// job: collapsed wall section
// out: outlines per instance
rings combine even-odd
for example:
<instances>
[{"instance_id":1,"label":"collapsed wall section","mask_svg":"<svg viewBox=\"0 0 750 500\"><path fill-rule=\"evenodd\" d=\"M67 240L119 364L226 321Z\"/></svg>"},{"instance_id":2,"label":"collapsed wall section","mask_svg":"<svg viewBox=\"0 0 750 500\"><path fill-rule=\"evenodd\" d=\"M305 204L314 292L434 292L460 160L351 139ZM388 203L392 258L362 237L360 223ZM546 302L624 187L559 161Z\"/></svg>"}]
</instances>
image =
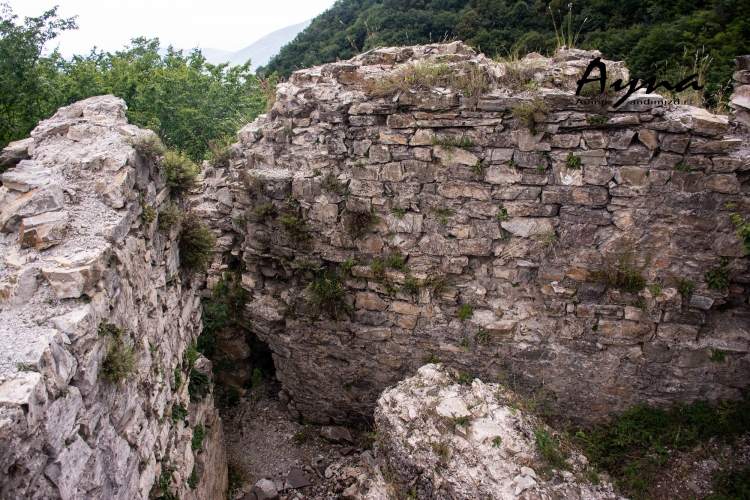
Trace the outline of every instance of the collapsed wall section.
<instances>
[{"instance_id":1,"label":"collapsed wall section","mask_svg":"<svg viewBox=\"0 0 750 500\"><path fill-rule=\"evenodd\" d=\"M153 160L138 155L128 141L148 133L126 123L124 101L103 95L66 106L36 128L30 138L8 146L0 159L13 167L3 173L0 194L0 376L0 497L9 499L146 498L155 493L166 498L219 499L227 489L226 462L221 421L213 404L210 362L189 349L201 331L201 307L194 280L180 275L177 239L179 224L160 230L156 214L170 202L170 191Z\"/></svg>"},{"instance_id":2,"label":"collapsed wall section","mask_svg":"<svg viewBox=\"0 0 750 500\"><path fill-rule=\"evenodd\" d=\"M293 416L321 423L369 418L380 391L435 359L489 381L501 378L547 398L565 416L586 420L609 416L641 402L663 405L700 398L713 400L739 397L750 375L749 351L748 259L731 216L750 217L748 129L697 107L667 105L658 95L635 95L617 109L574 95L575 82L598 52L563 50L552 59L532 56L514 65L497 63L458 43L413 47L376 49L351 60L299 71L280 86L272 109L241 130L235 158L222 167L207 169L204 193L192 203L215 227L224 256L244 261L243 286L253 294L246 311L250 329L272 348L277 375L291 400L288 409ZM404 79L442 64L463 78L455 87L403 89ZM471 93L473 75L491 79L495 89ZM217 259L208 280L215 283L227 266ZM627 68L608 60L607 68L627 78ZM527 84L512 92L507 86L520 78Z\"/></svg>"}]
</instances>

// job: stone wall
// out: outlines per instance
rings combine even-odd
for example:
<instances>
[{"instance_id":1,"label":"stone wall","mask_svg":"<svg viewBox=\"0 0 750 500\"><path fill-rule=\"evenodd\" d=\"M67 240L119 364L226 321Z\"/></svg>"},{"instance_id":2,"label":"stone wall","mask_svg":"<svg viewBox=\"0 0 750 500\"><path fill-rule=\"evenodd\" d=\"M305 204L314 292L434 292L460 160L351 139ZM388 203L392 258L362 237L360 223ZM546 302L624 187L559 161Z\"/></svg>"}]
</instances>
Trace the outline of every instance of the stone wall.
<instances>
[{"instance_id":1,"label":"stone wall","mask_svg":"<svg viewBox=\"0 0 750 500\"><path fill-rule=\"evenodd\" d=\"M41 122L28 139L10 145L0 157L4 166L18 165L3 174L0 190L0 376L0 497L10 499L32 498L45 499L145 499L162 489L183 499L221 499L228 489L222 425L210 395L190 402L185 352L200 333L201 308L197 280L179 277L178 226L159 231L158 221L142 217L143 206L158 211L169 203L170 193L152 160L140 157L126 140L147 133L126 123L124 101L104 95L61 108L51 119ZM111 383L103 374L113 366L108 358L117 336L100 331L100 324L121 327L120 345L134 349L135 369L123 380ZM197 424L208 432L198 451L191 451L191 440ZM211 363L199 357L193 370L211 377ZM195 490L186 482L194 471ZM178 388L175 378L176 368L183 380Z\"/></svg>"},{"instance_id":2,"label":"stone wall","mask_svg":"<svg viewBox=\"0 0 750 500\"><path fill-rule=\"evenodd\" d=\"M253 293L246 312L252 333L272 348L277 377L285 385L291 415L315 422L369 419L380 391L435 359L488 381L502 379L548 398L565 417L588 420L610 416L640 402L662 405L691 400L738 398L748 382L750 323L748 259L731 221L733 212L750 218L748 136L737 123L699 108L665 104L658 95L636 95L617 109L574 96L575 82L597 52L566 50L549 59L531 56L512 67L497 63L459 44L377 49L350 60L299 71L278 87L277 100L268 113L242 129L229 166L204 169L205 189L191 204L215 229L223 256L217 255L208 279L210 289L233 258L244 261L243 286ZM378 99L363 92L363 83L381 80L415 60L444 63L465 74L475 67L501 83L488 93L470 98L451 88L400 91ZM332 319L311 305L309 284L327 268L336 271L345 286L349 314ZM645 285L631 293L601 281L608 269L615 278L618 263L623 274L643 278ZM504 84L516 72L534 81L513 93ZM371 265L397 254L405 257L405 268ZM624 65L607 61L607 67L627 78ZM360 235L346 229L351 221L366 230ZM304 221L301 230L293 229L293 220L283 214Z\"/></svg>"}]
</instances>

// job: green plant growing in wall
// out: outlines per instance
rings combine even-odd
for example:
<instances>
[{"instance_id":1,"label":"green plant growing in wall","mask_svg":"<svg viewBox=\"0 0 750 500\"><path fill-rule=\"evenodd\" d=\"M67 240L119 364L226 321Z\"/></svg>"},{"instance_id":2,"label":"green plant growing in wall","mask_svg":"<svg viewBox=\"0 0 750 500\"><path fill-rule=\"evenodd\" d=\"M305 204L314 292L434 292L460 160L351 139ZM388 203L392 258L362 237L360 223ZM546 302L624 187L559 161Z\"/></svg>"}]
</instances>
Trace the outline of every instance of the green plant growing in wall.
<instances>
[{"instance_id":1,"label":"green plant growing in wall","mask_svg":"<svg viewBox=\"0 0 750 500\"><path fill-rule=\"evenodd\" d=\"M737 235L743 242L743 247L745 255L750 254L750 223L746 222L740 215L736 213L732 215L732 222L738 229Z\"/></svg>"},{"instance_id":2,"label":"green plant growing in wall","mask_svg":"<svg viewBox=\"0 0 750 500\"><path fill-rule=\"evenodd\" d=\"M463 321L472 317L474 305L471 301L467 303L463 304L459 307L458 312L458 319Z\"/></svg>"},{"instance_id":3,"label":"green plant growing in wall","mask_svg":"<svg viewBox=\"0 0 750 500\"><path fill-rule=\"evenodd\" d=\"M277 215L277 208L273 202L269 202L257 206L252 209L253 217L254 221L261 224L265 224L267 221L275 219Z\"/></svg>"},{"instance_id":4,"label":"green plant growing in wall","mask_svg":"<svg viewBox=\"0 0 750 500\"><path fill-rule=\"evenodd\" d=\"M709 356L709 360L713 362L721 363L725 361L726 359L726 351L719 349L711 348L710 350L711 352Z\"/></svg>"},{"instance_id":5,"label":"green plant growing in wall","mask_svg":"<svg viewBox=\"0 0 750 500\"><path fill-rule=\"evenodd\" d=\"M689 279L682 278L679 283L678 288L679 293L685 297L688 297L692 291L694 287L694 281Z\"/></svg>"},{"instance_id":6,"label":"green plant growing in wall","mask_svg":"<svg viewBox=\"0 0 750 500\"><path fill-rule=\"evenodd\" d=\"M532 101L521 103L512 108L512 115L518 119L523 124L529 127L531 133L535 135L539 132L538 127L538 123L544 120L544 117L549 113L549 109L545 101L541 98L535 97Z\"/></svg>"},{"instance_id":7,"label":"green plant growing in wall","mask_svg":"<svg viewBox=\"0 0 750 500\"><path fill-rule=\"evenodd\" d=\"M191 213L187 215L183 221L179 237L179 245L181 265L185 268L190 270L201 271L205 269L212 256L212 252L216 241L214 235L206 225L199 219L197 215Z\"/></svg>"},{"instance_id":8,"label":"green plant growing in wall","mask_svg":"<svg viewBox=\"0 0 750 500\"><path fill-rule=\"evenodd\" d=\"M626 293L637 293L645 287L645 279L643 276L643 272L650 262L650 257L646 258L644 264L639 266L637 263L637 256L635 251L630 244L625 244L621 250L605 254L606 269L593 273L594 277L611 287Z\"/></svg>"},{"instance_id":9,"label":"green plant growing in wall","mask_svg":"<svg viewBox=\"0 0 750 500\"><path fill-rule=\"evenodd\" d=\"M307 286L307 290L310 295L309 303L318 310L324 313L330 318L336 320L349 314L350 308L345 301L346 289L339 276L334 270L328 269L323 269Z\"/></svg>"},{"instance_id":10,"label":"green plant growing in wall","mask_svg":"<svg viewBox=\"0 0 750 500\"><path fill-rule=\"evenodd\" d=\"M378 223L380 219L373 206L369 211L362 210L356 211L349 211L344 217L343 223L346 231L355 238L359 238L367 232L371 230L374 225Z\"/></svg>"},{"instance_id":11,"label":"green plant growing in wall","mask_svg":"<svg viewBox=\"0 0 750 500\"><path fill-rule=\"evenodd\" d=\"M294 214L286 213L279 215L275 220L280 223L289 237L296 243L306 242L312 240L305 228L305 223L301 216Z\"/></svg>"},{"instance_id":12,"label":"green plant growing in wall","mask_svg":"<svg viewBox=\"0 0 750 500\"><path fill-rule=\"evenodd\" d=\"M183 402L178 403L180 404L174 404L172 408L171 414L172 422L175 424L180 421L186 420L188 416L188 411Z\"/></svg>"},{"instance_id":13,"label":"green plant growing in wall","mask_svg":"<svg viewBox=\"0 0 750 500\"><path fill-rule=\"evenodd\" d=\"M487 329L482 328L475 333L475 337L478 342L489 343L490 341L490 333Z\"/></svg>"},{"instance_id":14,"label":"green plant growing in wall","mask_svg":"<svg viewBox=\"0 0 750 500\"><path fill-rule=\"evenodd\" d=\"M547 168L549 167L545 164L541 164L537 166L537 173L540 175L545 175L547 172Z\"/></svg>"},{"instance_id":15,"label":"green plant growing in wall","mask_svg":"<svg viewBox=\"0 0 750 500\"><path fill-rule=\"evenodd\" d=\"M591 125L598 126L604 125L607 121L608 120L607 116L603 115L589 115L586 117L586 121Z\"/></svg>"},{"instance_id":16,"label":"green plant growing in wall","mask_svg":"<svg viewBox=\"0 0 750 500\"><path fill-rule=\"evenodd\" d=\"M184 153L172 151L167 151L164 155L162 165L163 174L168 186L169 186L178 194L184 194L188 191L198 186L197 179L200 174L200 168Z\"/></svg>"},{"instance_id":17,"label":"green plant growing in wall","mask_svg":"<svg viewBox=\"0 0 750 500\"><path fill-rule=\"evenodd\" d=\"M500 446L502 443L502 437L500 436L496 436L498 437L493 438L492 442L492 446L495 447L500 447Z\"/></svg>"},{"instance_id":18,"label":"green plant growing in wall","mask_svg":"<svg viewBox=\"0 0 750 500\"><path fill-rule=\"evenodd\" d=\"M469 373L462 371L460 371L458 375L457 382L462 385L469 385L473 382L473 378Z\"/></svg>"},{"instance_id":19,"label":"green plant growing in wall","mask_svg":"<svg viewBox=\"0 0 750 500\"><path fill-rule=\"evenodd\" d=\"M509 219L509 215L507 209L502 205L501 204L498 208L498 212L493 217L501 221L508 221Z\"/></svg>"},{"instance_id":20,"label":"green plant growing in wall","mask_svg":"<svg viewBox=\"0 0 750 500\"><path fill-rule=\"evenodd\" d=\"M191 401L197 401L205 397L210 391L209 380L207 375L194 369L190 374L188 385L188 393Z\"/></svg>"},{"instance_id":21,"label":"green plant growing in wall","mask_svg":"<svg viewBox=\"0 0 750 500\"><path fill-rule=\"evenodd\" d=\"M397 207L391 209L391 214L395 217L400 219L404 217L407 211L405 208Z\"/></svg>"},{"instance_id":22,"label":"green plant growing in wall","mask_svg":"<svg viewBox=\"0 0 750 500\"><path fill-rule=\"evenodd\" d=\"M691 173L691 167L683 161L679 161L675 166L675 170L685 173Z\"/></svg>"},{"instance_id":23,"label":"green plant growing in wall","mask_svg":"<svg viewBox=\"0 0 750 500\"><path fill-rule=\"evenodd\" d=\"M436 356L434 349L429 348L431 349L428 349L428 354L426 354L423 358L423 362L427 364L434 363L432 364L439 363L440 359Z\"/></svg>"},{"instance_id":24,"label":"green plant growing in wall","mask_svg":"<svg viewBox=\"0 0 750 500\"><path fill-rule=\"evenodd\" d=\"M330 172L325 175L321 181L321 188L326 191L330 193L342 196L346 193L347 188L346 184L340 182L337 176Z\"/></svg>"},{"instance_id":25,"label":"green plant growing in wall","mask_svg":"<svg viewBox=\"0 0 750 500\"><path fill-rule=\"evenodd\" d=\"M189 487L194 490L198 488L197 487L199 483L199 479L197 473L197 463L193 468L191 474L188 478L187 482Z\"/></svg>"},{"instance_id":26,"label":"green plant growing in wall","mask_svg":"<svg viewBox=\"0 0 750 500\"><path fill-rule=\"evenodd\" d=\"M149 132L137 135L126 139L126 142L132 146L141 156L145 156L154 159L165 154L166 148L164 144L157 134L149 131Z\"/></svg>"},{"instance_id":27,"label":"green plant growing in wall","mask_svg":"<svg viewBox=\"0 0 750 500\"><path fill-rule=\"evenodd\" d=\"M181 386L183 381L182 378L182 374L179 365L175 367L174 372L174 388L176 392Z\"/></svg>"},{"instance_id":28,"label":"green plant growing in wall","mask_svg":"<svg viewBox=\"0 0 750 500\"><path fill-rule=\"evenodd\" d=\"M207 433L204 428L201 424L197 424L193 431L193 435L191 441L191 450L196 451L201 449L203 441Z\"/></svg>"},{"instance_id":29,"label":"green plant growing in wall","mask_svg":"<svg viewBox=\"0 0 750 500\"><path fill-rule=\"evenodd\" d=\"M475 174L478 180L483 180L485 175L486 169L487 168L484 162L480 160L472 167L471 166L471 171Z\"/></svg>"},{"instance_id":30,"label":"green plant growing in wall","mask_svg":"<svg viewBox=\"0 0 750 500\"><path fill-rule=\"evenodd\" d=\"M158 215L158 225L160 229L168 229L174 224L182 220L184 213L180 210L176 204L170 203L167 207L162 210Z\"/></svg>"},{"instance_id":31,"label":"green plant growing in wall","mask_svg":"<svg viewBox=\"0 0 750 500\"><path fill-rule=\"evenodd\" d=\"M469 346L469 341L467 338L463 338L456 344L460 347L464 348L468 350Z\"/></svg>"},{"instance_id":32,"label":"green plant growing in wall","mask_svg":"<svg viewBox=\"0 0 750 500\"><path fill-rule=\"evenodd\" d=\"M144 224L151 224L156 218L157 214L151 205L142 204L142 208L141 219Z\"/></svg>"},{"instance_id":33,"label":"green plant growing in wall","mask_svg":"<svg viewBox=\"0 0 750 500\"><path fill-rule=\"evenodd\" d=\"M508 167L515 169L519 168L519 167L518 163L512 160L509 160L507 163Z\"/></svg>"},{"instance_id":34,"label":"green plant growing in wall","mask_svg":"<svg viewBox=\"0 0 750 500\"><path fill-rule=\"evenodd\" d=\"M568 152L566 160L566 168L576 170L580 170L582 166L582 161L580 156L575 156L572 152Z\"/></svg>"},{"instance_id":35,"label":"green plant growing in wall","mask_svg":"<svg viewBox=\"0 0 750 500\"><path fill-rule=\"evenodd\" d=\"M663 287L662 283L655 283L653 284L648 286L649 291L653 297L658 297L662 295Z\"/></svg>"},{"instance_id":36,"label":"green plant growing in wall","mask_svg":"<svg viewBox=\"0 0 750 500\"><path fill-rule=\"evenodd\" d=\"M726 267L725 262L721 265L704 274L704 280L707 284L709 289L718 290L722 290L727 288L729 284L729 271Z\"/></svg>"},{"instance_id":37,"label":"green plant growing in wall","mask_svg":"<svg viewBox=\"0 0 750 500\"><path fill-rule=\"evenodd\" d=\"M125 330L109 323L106 319L103 319L98 328L99 336L106 336L106 341L107 353L102 365L99 373L104 380L114 384L118 383L126 379L135 370L137 360L132 346L130 346L128 340Z\"/></svg>"}]
</instances>

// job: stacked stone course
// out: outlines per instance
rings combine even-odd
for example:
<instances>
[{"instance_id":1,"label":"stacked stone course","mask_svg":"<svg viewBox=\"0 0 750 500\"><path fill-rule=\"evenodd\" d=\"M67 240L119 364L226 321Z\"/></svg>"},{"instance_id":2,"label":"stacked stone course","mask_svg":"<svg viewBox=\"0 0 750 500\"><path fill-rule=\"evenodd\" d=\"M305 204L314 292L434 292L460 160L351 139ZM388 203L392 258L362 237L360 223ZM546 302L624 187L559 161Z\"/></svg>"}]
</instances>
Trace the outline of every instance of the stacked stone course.
<instances>
[{"instance_id":1,"label":"stacked stone course","mask_svg":"<svg viewBox=\"0 0 750 500\"><path fill-rule=\"evenodd\" d=\"M638 94L616 109L575 97L575 81L598 52L566 50L551 59L531 58L520 62L533 70L534 89L514 93L501 85L487 94L468 99L452 88L395 92L391 97L373 98L363 91L363 82L397 73L403 65L420 60L445 63L458 69L476 65L501 82L509 67L490 60L459 43L438 45L377 49L350 60L299 71L280 87L271 110L241 130L231 166L205 169L205 190L192 204L215 228L221 246L208 280L210 289L233 258L244 262L243 284L253 295L247 309L248 326L273 352L277 375L291 399L289 413L314 422L343 422L369 418L379 393L433 358L490 381L502 378L549 398L562 415L584 420L608 417L642 402L663 406L682 401L738 398L749 378L748 259L730 219L733 213L750 218L748 136L734 120L696 107L663 105L661 96ZM348 317L335 320L311 310L308 283L325 267L337 269L347 288ZM599 278L618 261L640 271L647 286L635 292L618 291ZM258 217L253 208L267 204L303 219L306 238L291 238L279 221ZM359 237L344 228L349 214L372 212L377 220ZM535 113L533 128L519 118L519 105L542 99L548 111ZM405 256L407 269L373 270L371 264L396 253ZM704 274L716 269L730 278L727 286L711 289ZM474 306L469 319L459 321L458 310L464 303ZM419 286L418 294L403 291L406 280ZM629 75L621 63L606 62L607 67ZM357 259L347 274L338 264ZM331 189L331 174L343 188Z\"/></svg>"}]
</instances>

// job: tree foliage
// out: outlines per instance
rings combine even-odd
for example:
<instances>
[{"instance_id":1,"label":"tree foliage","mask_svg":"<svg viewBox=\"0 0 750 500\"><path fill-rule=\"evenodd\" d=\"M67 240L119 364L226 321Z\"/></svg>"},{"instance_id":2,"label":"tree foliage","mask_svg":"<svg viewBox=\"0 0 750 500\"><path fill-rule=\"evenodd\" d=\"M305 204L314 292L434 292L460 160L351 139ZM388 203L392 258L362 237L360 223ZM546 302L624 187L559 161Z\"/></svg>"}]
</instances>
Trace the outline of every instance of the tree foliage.
<instances>
[{"instance_id":1,"label":"tree foliage","mask_svg":"<svg viewBox=\"0 0 750 500\"><path fill-rule=\"evenodd\" d=\"M128 47L113 53L94 50L88 55L64 59L56 50L47 55L43 53L45 44L64 30L76 29L75 18L59 19L54 8L37 18L28 18L20 25L7 4L0 4L0 148L9 142L26 137L39 121L50 116L61 106L96 95L111 94L124 99L128 107L127 116L131 123L154 131L171 147L183 151L196 162L210 157L209 142L224 140L265 110L266 103L257 78L250 71L250 61L244 65L229 68L227 64L216 65L208 64L198 48L186 55L169 47L165 56L159 55L159 39L134 38Z\"/></svg>"},{"instance_id":2,"label":"tree foliage","mask_svg":"<svg viewBox=\"0 0 750 500\"><path fill-rule=\"evenodd\" d=\"M491 56L505 56L517 50L522 55L533 50L550 54L557 46L552 15L559 27L568 10L568 1L557 0L339 0L334 6L317 18L260 71L268 74L276 72L285 77L297 69L348 58L375 47L405 45L460 39ZM676 65L692 67L696 52L703 49L713 60L707 71L707 92L713 93L727 84L734 70L733 57L750 52L750 2L746 0L683 0L676 2L661 0L579 0L572 3L571 25L576 33L579 29L578 44L583 48L601 50L605 58L626 61L632 74L644 78L659 74L665 76L677 72Z\"/></svg>"}]
</instances>

